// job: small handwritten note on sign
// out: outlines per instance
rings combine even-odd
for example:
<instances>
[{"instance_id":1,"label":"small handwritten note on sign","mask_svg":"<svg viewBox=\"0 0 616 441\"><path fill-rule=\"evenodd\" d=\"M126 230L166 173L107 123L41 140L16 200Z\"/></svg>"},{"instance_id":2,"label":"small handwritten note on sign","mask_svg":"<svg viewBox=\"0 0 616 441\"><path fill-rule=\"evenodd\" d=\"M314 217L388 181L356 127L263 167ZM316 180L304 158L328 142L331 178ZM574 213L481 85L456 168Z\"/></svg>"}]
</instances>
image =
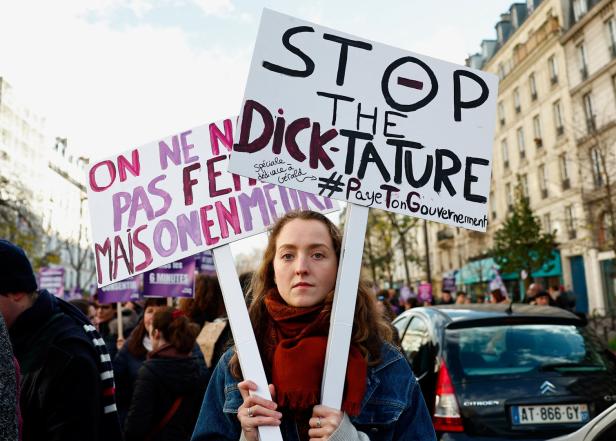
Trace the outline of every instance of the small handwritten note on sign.
<instances>
[{"instance_id":1,"label":"small handwritten note on sign","mask_svg":"<svg viewBox=\"0 0 616 441\"><path fill-rule=\"evenodd\" d=\"M240 116L239 130L229 168L231 172L319 195L480 231L486 230L497 86L497 78L493 75L362 39L265 9L263 13Z\"/></svg>"},{"instance_id":2,"label":"small handwritten note on sign","mask_svg":"<svg viewBox=\"0 0 616 441\"><path fill-rule=\"evenodd\" d=\"M94 163L88 171L88 196L98 285L103 286L221 245L262 232L288 210L309 209L325 212L333 211L338 208L327 198L245 178L227 173L228 158L233 142L233 125L230 119L197 127L156 141L119 155Z\"/></svg>"}]
</instances>

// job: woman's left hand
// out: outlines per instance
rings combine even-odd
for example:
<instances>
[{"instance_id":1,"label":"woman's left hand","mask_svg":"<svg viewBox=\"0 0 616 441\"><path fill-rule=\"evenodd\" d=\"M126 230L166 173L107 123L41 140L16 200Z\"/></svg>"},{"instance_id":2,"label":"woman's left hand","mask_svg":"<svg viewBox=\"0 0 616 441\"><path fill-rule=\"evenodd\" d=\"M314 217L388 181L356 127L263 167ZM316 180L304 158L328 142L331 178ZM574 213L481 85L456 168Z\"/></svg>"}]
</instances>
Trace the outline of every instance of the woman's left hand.
<instances>
[{"instance_id":1,"label":"woman's left hand","mask_svg":"<svg viewBox=\"0 0 616 441\"><path fill-rule=\"evenodd\" d=\"M308 433L311 441L315 441L319 440L324 441L328 440L333 433L337 430L343 418L343 413L342 411L321 405L316 405L313 409L312 416L309 421L310 428Z\"/></svg>"}]
</instances>

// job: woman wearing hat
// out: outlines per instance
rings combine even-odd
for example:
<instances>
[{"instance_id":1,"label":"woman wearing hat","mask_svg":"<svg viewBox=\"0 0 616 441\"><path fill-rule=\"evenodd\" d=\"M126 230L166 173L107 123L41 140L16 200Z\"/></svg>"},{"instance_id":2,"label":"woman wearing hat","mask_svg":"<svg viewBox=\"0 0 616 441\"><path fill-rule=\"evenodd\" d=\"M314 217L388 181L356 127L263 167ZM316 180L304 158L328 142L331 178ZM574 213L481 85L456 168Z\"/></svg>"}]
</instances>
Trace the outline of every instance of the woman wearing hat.
<instances>
[{"instance_id":1,"label":"woman wearing hat","mask_svg":"<svg viewBox=\"0 0 616 441\"><path fill-rule=\"evenodd\" d=\"M341 411L320 405L320 393L331 311L341 247L341 237L337 228L323 215L309 211L287 213L274 225L260 266L252 280L253 299L249 311L273 400L250 395L257 385L242 375L237 354L231 348L220 360L210 381L192 439L196 441L220 439L257 441L259 426L279 426L285 440L333 439L340 440L435 440L432 423L418 385L406 360L391 343L392 337L391 329L376 308L374 297L361 282L358 293Z\"/></svg>"}]
</instances>

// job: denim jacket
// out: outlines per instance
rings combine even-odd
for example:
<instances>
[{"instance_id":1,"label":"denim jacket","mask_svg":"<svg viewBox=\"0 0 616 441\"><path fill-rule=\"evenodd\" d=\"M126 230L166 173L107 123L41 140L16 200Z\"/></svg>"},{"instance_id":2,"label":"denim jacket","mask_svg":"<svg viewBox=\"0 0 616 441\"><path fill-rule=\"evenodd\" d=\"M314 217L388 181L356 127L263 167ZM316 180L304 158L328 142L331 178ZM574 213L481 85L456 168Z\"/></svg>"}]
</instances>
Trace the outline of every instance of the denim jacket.
<instances>
[{"instance_id":1,"label":"denim jacket","mask_svg":"<svg viewBox=\"0 0 616 441\"><path fill-rule=\"evenodd\" d=\"M367 386L359 416L349 418L356 429L367 434L372 441L431 441L436 439L431 419L417 381L406 360L398 350L386 342L381 349L381 362L377 365L368 368ZM208 386L191 441L218 440L238 441L242 431L236 414L243 401L237 386L238 381L230 374L228 363L233 351L229 350L221 358L215 369ZM280 427L284 441L299 441L295 423L283 417Z\"/></svg>"}]
</instances>

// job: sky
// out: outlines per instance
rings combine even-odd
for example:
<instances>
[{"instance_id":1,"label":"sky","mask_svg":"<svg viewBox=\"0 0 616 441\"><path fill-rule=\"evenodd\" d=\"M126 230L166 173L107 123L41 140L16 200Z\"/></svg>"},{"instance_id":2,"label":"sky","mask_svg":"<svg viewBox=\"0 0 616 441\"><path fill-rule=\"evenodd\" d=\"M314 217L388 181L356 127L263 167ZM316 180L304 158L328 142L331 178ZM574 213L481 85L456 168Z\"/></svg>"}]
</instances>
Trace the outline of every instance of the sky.
<instances>
[{"instance_id":1,"label":"sky","mask_svg":"<svg viewBox=\"0 0 616 441\"><path fill-rule=\"evenodd\" d=\"M317 1L179 0L99 0L17 1L0 0L0 76L12 85L15 97L34 112L45 117L49 138L66 137L72 150L95 160L198 125L236 115L240 106L262 9L266 7L351 34L463 65L468 55L479 51L481 40L495 38L494 25L512 2L500 0L445 0Z\"/></svg>"}]
</instances>

